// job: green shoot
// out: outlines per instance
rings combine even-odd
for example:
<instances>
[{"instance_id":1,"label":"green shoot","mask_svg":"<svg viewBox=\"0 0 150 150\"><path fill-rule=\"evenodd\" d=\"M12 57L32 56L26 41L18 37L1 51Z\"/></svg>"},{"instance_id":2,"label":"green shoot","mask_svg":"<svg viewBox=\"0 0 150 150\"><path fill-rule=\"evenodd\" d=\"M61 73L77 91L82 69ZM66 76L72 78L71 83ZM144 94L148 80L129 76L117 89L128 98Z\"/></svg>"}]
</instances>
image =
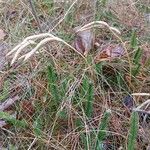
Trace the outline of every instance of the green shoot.
<instances>
[{"instance_id":1,"label":"green shoot","mask_svg":"<svg viewBox=\"0 0 150 150\"><path fill-rule=\"evenodd\" d=\"M104 114L104 115L99 126L99 130L97 134L96 145L95 150L102 150L103 148L102 149L103 140L105 139L106 135L106 131L109 121L111 112L112 111L108 109Z\"/></svg>"},{"instance_id":2,"label":"green shoot","mask_svg":"<svg viewBox=\"0 0 150 150\"><path fill-rule=\"evenodd\" d=\"M53 66L48 66L47 71L48 82L49 86L49 90L51 91L52 97L55 101L57 103L58 103L60 99L59 96L58 88L56 84L58 83L56 83L57 79L57 75L55 71L52 67Z\"/></svg>"},{"instance_id":3,"label":"green shoot","mask_svg":"<svg viewBox=\"0 0 150 150\"><path fill-rule=\"evenodd\" d=\"M92 115L93 109L93 104L94 92L94 88L92 83L88 83L87 95L86 96L87 101L86 108L86 115L89 119Z\"/></svg>"},{"instance_id":4,"label":"green shoot","mask_svg":"<svg viewBox=\"0 0 150 150\"><path fill-rule=\"evenodd\" d=\"M138 119L139 121L138 113L136 112L132 112L130 124L130 128L129 132L128 141L127 150L134 150L135 148L135 144L137 136L138 130L138 121L139 123Z\"/></svg>"},{"instance_id":5,"label":"green shoot","mask_svg":"<svg viewBox=\"0 0 150 150\"><path fill-rule=\"evenodd\" d=\"M142 50L139 48L137 48L137 49L134 56L133 61L135 64L139 64L142 54Z\"/></svg>"},{"instance_id":6,"label":"green shoot","mask_svg":"<svg viewBox=\"0 0 150 150\"><path fill-rule=\"evenodd\" d=\"M136 31L133 31L132 34L130 42L130 47L134 49L137 48L138 44L136 35Z\"/></svg>"}]
</instances>

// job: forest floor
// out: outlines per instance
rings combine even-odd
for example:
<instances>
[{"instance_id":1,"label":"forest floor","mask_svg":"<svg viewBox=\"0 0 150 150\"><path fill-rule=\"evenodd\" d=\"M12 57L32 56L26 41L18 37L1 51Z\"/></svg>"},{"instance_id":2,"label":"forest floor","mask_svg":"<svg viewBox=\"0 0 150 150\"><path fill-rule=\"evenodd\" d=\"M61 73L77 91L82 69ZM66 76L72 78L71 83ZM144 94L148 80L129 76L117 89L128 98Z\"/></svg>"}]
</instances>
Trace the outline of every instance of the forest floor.
<instances>
[{"instance_id":1,"label":"forest floor","mask_svg":"<svg viewBox=\"0 0 150 150\"><path fill-rule=\"evenodd\" d=\"M150 150L150 65L150 0L145 0L138 1L132 0L64 0L38 0L34 1L30 0L2 0L0 3L0 149L5 150L54 150L135 150Z\"/></svg>"}]
</instances>

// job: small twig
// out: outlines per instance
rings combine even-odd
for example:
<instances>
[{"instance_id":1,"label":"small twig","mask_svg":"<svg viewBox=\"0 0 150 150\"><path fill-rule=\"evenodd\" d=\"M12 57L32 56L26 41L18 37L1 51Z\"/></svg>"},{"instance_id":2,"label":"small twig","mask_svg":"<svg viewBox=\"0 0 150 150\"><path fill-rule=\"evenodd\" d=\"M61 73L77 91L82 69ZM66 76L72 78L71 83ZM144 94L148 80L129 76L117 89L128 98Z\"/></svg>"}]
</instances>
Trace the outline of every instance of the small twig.
<instances>
[{"instance_id":1,"label":"small twig","mask_svg":"<svg viewBox=\"0 0 150 150\"><path fill-rule=\"evenodd\" d=\"M31 9L33 15L37 23L39 29L41 33L43 32L42 28L40 24L40 21L37 15L36 10L35 8L32 0L29 0L29 2Z\"/></svg>"},{"instance_id":2,"label":"small twig","mask_svg":"<svg viewBox=\"0 0 150 150\"><path fill-rule=\"evenodd\" d=\"M69 13L72 8L77 2L79 0L75 0L71 5L63 17L64 18L61 18L57 24L51 29L50 28L48 32L50 32L54 30L65 18Z\"/></svg>"},{"instance_id":3,"label":"small twig","mask_svg":"<svg viewBox=\"0 0 150 150\"><path fill-rule=\"evenodd\" d=\"M30 57L42 46L46 44L46 43L50 41L54 41L61 42L75 51L81 56L85 59L85 57L78 51L72 46L60 38L57 37L49 33L41 33L41 34L30 36L24 39L23 42L22 42L19 44L7 54L7 56L12 55L10 54L15 53L14 55L14 59L11 61L11 65L16 61L19 54L21 53L22 49L23 49L27 46L31 43L31 44L34 44L37 39L46 38L42 40L41 40L34 49L33 49L29 52L25 54L19 58L18 59L18 60L24 58L24 60L26 60ZM29 42L30 40L30 43ZM31 42L32 40L32 43Z\"/></svg>"}]
</instances>

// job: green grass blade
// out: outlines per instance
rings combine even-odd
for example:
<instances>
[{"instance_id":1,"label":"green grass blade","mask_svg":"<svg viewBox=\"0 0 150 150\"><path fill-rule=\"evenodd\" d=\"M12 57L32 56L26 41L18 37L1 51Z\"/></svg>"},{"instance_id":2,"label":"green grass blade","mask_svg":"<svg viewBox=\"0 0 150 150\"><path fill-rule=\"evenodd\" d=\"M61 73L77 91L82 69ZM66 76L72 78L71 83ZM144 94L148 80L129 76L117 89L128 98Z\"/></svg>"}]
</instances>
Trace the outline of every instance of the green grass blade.
<instances>
[{"instance_id":1,"label":"green grass blade","mask_svg":"<svg viewBox=\"0 0 150 150\"><path fill-rule=\"evenodd\" d=\"M8 88L9 90L9 85L7 81L5 81L3 87L2 91L0 95L0 102L1 102L8 97L9 93Z\"/></svg>"},{"instance_id":2,"label":"green grass blade","mask_svg":"<svg viewBox=\"0 0 150 150\"><path fill-rule=\"evenodd\" d=\"M107 2L107 0L100 0L100 3L103 5L101 6L106 6Z\"/></svg>"},{"instance_id":3,"label":"green grass blade","mask_svg":"<svg viewBox=\"0 0 150 150\"><path fill-rule=\"evenodd\" d=\"M142 55L142 50L139 48L135 48L137 49L133 58L134 67L132 69L132 75L135 77L140 71L141 67L141 63L140 63Z\"/></svg>"},{"instance_id":4,"label":"green grass blade","mask_svg":"<svg viewBox=\"0 0 150 150\"><path fill-rule=\"evenodd\" d=\"M112 110L107 110L104 114L104 115L99 126L99 130L97 134L96 145L95 150L100 150L104 149L102 148L103 140L105 139L106 135L106 131L105 131L107 128L109 122L111 111Z\"/></svg>"},{"instance_id":5,"label":"green grass blade","mask_svg":"<svg viewBox=\"0 0 150 150\"><path fill-rule=\"evenodd\" d=\"M89 79L85 76L82 83L81 96L82 97L84 98L87 94L87 90L89 85L88 80Z\"/></svg>"},{"instance_id":6,"label":"green grass blade","mask_svg":"<svg viewBox=\"0 0 150 150\"><path fill-rule=\"evenodd\" d=\"M57 80L57 75L55 71L52 67L53 66L48 66L47 71L48 82L50 91L51 91L52 96L54 99L56 103L58 103L60 99L59 96L59 92L58 87L56 82Z\"/></svg>"},{"instance_id":7,"label":"green grass blade","mask_svg":"<svg viewBox=\"0 0 150 150\"><path fill-rule=\"evenodd\" d=\"M91 141L92 141L89 133L87 136L85 133L81 132L80 134L80 138L82 145L84 148L82 149L87 150L89 150L90 144L91 146ZM83 130L84 129L84 125L80 118L77 118L76 121L76 127L77 127L79 132Z\"/></svg>"},{"instance_id":8,"label":"green grass blade","mask_svg":"<svg viewBox=\"0 0 150 150\"><path fill-rule=\"evenodd\" d=\"M138 113L136 112L132 112L131 118L130 127L129 133L128 140L127 150L135 150L135 144L137 136L138 130L138 124L139 120Z\"/></svg>"},{"instance_id":9,"label":"green grass blade","mask_svg":"<svg viewBox=\"0 0 150 150\"><path fill-rule=\"evenodd\" d=\"M130 42L130 47L134 49L135 48L138 46L137 38L136 35L136 31L133 31L132 34Z\"/></svg>"},{"instance_id":10,"label":"green grass blade","mask_svg":"<svg viewBox=\"0 0 150 150\"><path fill-rule=\"evenodd\" d=\"M41 137L42 133L42 129L41 131L42 125L42 120L39 116L34 122L33 126L34 130L34 133L37 137Z\"/></svg>"},{"instance_id":11,"label":"green grass blade","mask_svg":"<svg viewBox=\"0 0 150 150\"><path fill-rule=\"evenodd\" d=\"M94 92L94 88L92 83L89 83L87 91L87 96L86 97L87 101L86 108L86 112L85 112L87 117L90 118L92 116L93 110L93 104Z\"/></svg>"},{"instance_id":12,"label":"green grass blade","mask_svg":"<svg viewBox=\"0 0 150 150\"><path fill-rule=\"evenodd\" d=\"M142 65L139 64L135 65L135 66L132 70L132 76L136 77L139 73L141 68L141 66Z\"/></svg>"},{"instance_id":13,"label":"green grass blade","mask_svg":"<svg viewBox=\"0 0 150 150\"><path fill-rule=\"evenodd\" d=\"M134 56L133 61L135 64L139 64L140 63L141 55L142 57L142 52L141 48L137 48L137 49Z\"/></svg>"}]
</instances>

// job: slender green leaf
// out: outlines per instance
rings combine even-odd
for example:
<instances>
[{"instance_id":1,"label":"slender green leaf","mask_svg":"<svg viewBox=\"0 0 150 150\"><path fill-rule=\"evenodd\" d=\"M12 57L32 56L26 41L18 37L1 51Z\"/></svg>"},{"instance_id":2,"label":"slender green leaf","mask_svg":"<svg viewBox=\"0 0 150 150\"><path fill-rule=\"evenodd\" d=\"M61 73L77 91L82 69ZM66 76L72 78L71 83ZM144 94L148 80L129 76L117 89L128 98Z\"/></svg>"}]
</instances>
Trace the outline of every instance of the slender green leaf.
<instances>
[{"instance_id":1,"label":"slender green leaf","mask_svg":"<svg viewBox=\"0 0 150 150\"><path fill-rule=\"evenodd\" d=\"M52 96L54 99L56 103L58 103L60 99L59 96L59 92L57 84L56 80L57 82L57 75L55 71L52 67L53 66L48 66L47 70L47 74L48 78L49 88L51 92Z\"/></svg>"},{"instance_id":2,"label":"slender green leaf","mask_svg":"<svg viewBox=\"0 0 150 150\"><path fill-rule=\"evenodd\" d=\"M8 113L0 111L0 118L3 119L9 123L16 127L20 127L24 128L27 127L28 124L27 123L25 120L18 120L12 116Z\"/></svg>"},{"instance_id":3,"label":"slender green leaf","mask_svg":"<svg viewBox=\"0 0 150 150\"><path fill-rule=\"evenodd\" d=\"M94 88L92 83L89 83L87 91L87 96L86 97L87 101L86 108L86 114L89 119L92 115L93 111L93 104L94 92Z\"/></svg>"},{"instance_id":4,"label":"slender green leaf","mask_svg":"<svg viewBox=\"0 0 150 150\"><path fill-rule=\"evenodd\" d=\"M102 146L103 144L103 140L105 139L106 135L106 130L109 122L111 111L112 110L107 110L104 114L104 115L99 126L99 130L97 134L96 145L95 149L98 150L103 150Z\"/></svg>"},{"instance_id":5,"label":"slender green leaf","mask_svg":"<svg viewBox=\"0 0 150 150\"><path fill-rule=\"evenodd\" d=\"M107 2L107 0L100 0L100 3L103 5L101 6L106 6Z\"/></svg>"},{"instance_id":6,"label":"slender green leaf","mask_svg":"<svg viewBox=\"0 0 150 150\"><path fill-rule=\"evenodd\" d=\"M132 48L136 48L138 44L137 42L136 31L133 31L132 34L130 42L130 47Z\"/></svg>"},{"instance_id":7,"label":"slender green leaf","mask_svg":"<svg viewBox=\"0 0 150 150\"><path fill-rule=\"evenodd\" d=\"M132 112L130 124L130 128L129 132L128 141L127 149L130 150L135 150L135 144L137 136L138 131L138 127L139 117L137 112Z\"/></svg>"},{"instance_id":8,"label":"slender green leaf","mask_svg":"<svg viewBox=\"0 0 150 150\"><path fill-rule=\"evenodd\" d=\"M39 137L41 137L42 133L41 127L42 129L42 120L39 116L34 122L33 126L34 130L34 134Z\"/></svg>"},{"instance_id":9,"label":"slender green leaf","mask_svg":"<svg viewBox=\"0 0 150 150\"><path fill-rule=\"evenodd\" d=\"M136 74L137 76L140 71L141 66L142 65L138 64L136 65L135 66L132 70L132 74L135 78L136 76Z\"/></svg>"},{"instance_id":10,"label":"slender green leaf","mask_svg":"<svg viewBox=\"0 0 150 150\"><path fill-rule=\"evenodd\" d=\"M139 64L140 63L141 55L142 57L142 52L141 48L137 48L137 49L134 56L133 61L135 64Z\"/></svg>"}]
</instances>

